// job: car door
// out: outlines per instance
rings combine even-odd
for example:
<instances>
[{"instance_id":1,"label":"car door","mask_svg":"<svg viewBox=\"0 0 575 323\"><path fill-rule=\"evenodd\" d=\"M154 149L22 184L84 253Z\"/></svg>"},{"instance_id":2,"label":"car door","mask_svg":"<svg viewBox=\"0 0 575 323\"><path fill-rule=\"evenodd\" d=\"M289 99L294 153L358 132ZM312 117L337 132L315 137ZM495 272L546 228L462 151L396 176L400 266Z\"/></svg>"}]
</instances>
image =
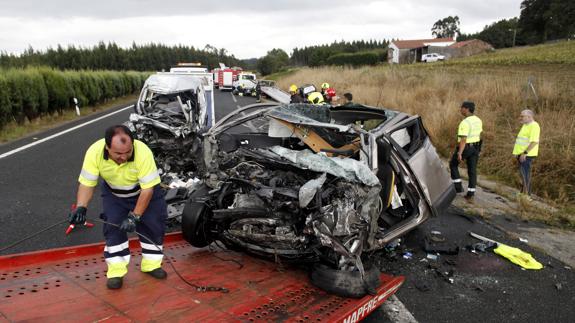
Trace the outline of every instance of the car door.
<instances>
[{"instance_id":1,"label":"car door","mask_svg":"<svg viewBox=\"0 0 575 323\"><path fill-rule=\"evenodd\" d=\"M435 214L443 212L449 205L455 196L455 192L449 175L446 168L442 162L425 129L419 116L414 116L406 119L393 126L387 131L386 136L391 143L398 152L403 161L407 163L417 182L433 207Z\"/></svg>"}]
</instances>

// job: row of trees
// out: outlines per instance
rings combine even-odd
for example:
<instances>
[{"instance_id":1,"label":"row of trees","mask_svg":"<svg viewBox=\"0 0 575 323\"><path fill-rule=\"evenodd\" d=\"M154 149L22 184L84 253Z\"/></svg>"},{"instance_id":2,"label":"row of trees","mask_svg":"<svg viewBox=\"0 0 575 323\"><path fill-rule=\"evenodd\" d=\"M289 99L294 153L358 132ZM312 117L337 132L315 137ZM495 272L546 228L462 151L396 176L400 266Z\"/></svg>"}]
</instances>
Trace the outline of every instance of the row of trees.
<instances>
[{"instance_id":1,"label":"row of trees","mask_svg":"<svg viewBox=\"0 0 575 323\"><path fill-rule=\"evenodd\" d=\"M27 118L30 122L39 116L56 113L61 113L65 110L74 106L72 101L74 97L78 99L80 106L96 105L106 102L107 100L131 94L139 91L148 75L144 72L96 71L61 71L46 67L31 67L24 69L5 69L0 71L0 129L8 122L15 121L21 125Z\"/></svg>"},{"instance_id":2,"label":"row of trees","mask_svg":"<svg viewBox=\"0 0 575 323\"><path fill-rule=\"evenodd\" d=\"M221 49L208 45L203 49L197 49L192 46L179 45L175 46L170 46L154 43L143 45L132 44L130 48L123 48L112 42L107 44L100 42L99 44L90 48L78 47L71 45L65 48L59 45L56 49L50 48L44 51L36 50L31 47L20 55L9 54L4 52L0 54L0 67L8 67L47 66L65 70L69 69L74 70L86 69L93 70L126 70L147 71L166 70L180 62L200 62L211 68L217 67L220 61L229 66L241 65L241 61L229 54L225 49Z\"/></svg>"},{"instance_id":3,"label":"row of trees","mask_svg":"<svg viewBox=\"0 0 575 323\"><path fill-rule=\"evenodd\" d=\"M450 16L437 21L432 28L432 34L437 37L452 37L459 34L458 40L462 41L469 39L480 39L489 43L496 48L500 48L511 47L517 45L534 45L549 41L563 39L575 39L575 1L571 0L523 0L521 4L521 12L519 17L508 19L502 19L484 27L482 31L476 33L466 34L460 34L459 27L459 18Z\"/></svg>"},{"instance_id":4,"label":"row of trees","mask_svg":"<svg viewBox=\"0 0 575 323\"><path fill-rule=\"evenodd\" d=\"M312 46L300 48L294 48L291 57L283 49L273 49L267 52L265 56L259 59L256 64L258 71L264 75L275 73L284 69L288 66L308 66L339 65L350 65L354 66L367 65L373 65L381 61L385 61L387 49L390 41L384 40L379 41L375 40L364 41L366 40L349 42L341 41L328 44Z\"/></svg>"},{"instance_id":5,"label":"row of trees","mask_svg":"<svg viewBox=\"0 0 575 323\"><path fill-rule=\"evenodd\" d=\"M390 41L383 39L385 40L372 40L366 41L364 40L348 42L342 41L338 42L334 42L330 44L318 45L300 48L294 48L290 61L291 64L297 66L316 66L327 65L329 57L337 54L346 53L352 53L375 50L377 49L386 51Z\"/></svg>"}]
</instances>

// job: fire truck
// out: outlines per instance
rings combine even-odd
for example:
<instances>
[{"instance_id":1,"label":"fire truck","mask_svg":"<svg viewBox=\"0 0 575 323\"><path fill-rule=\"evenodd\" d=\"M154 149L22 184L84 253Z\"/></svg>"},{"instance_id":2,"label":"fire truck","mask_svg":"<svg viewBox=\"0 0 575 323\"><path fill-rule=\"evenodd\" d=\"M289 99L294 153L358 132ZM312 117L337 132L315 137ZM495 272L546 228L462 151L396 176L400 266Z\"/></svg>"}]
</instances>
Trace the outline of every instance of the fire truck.
<instances>
[{"instance_id":1,"label":"fire truck","mask_svg":"<svg viewBox=\"0 0 575 323\"><path fill-rule=\"evenodd\" d=\"M305 271L297 267L292 267L253 257L243 253L216 248L212 246L200 249L192 247L179 232L166 235L164 243L164 267L168 274L167 280L158 280L141 272L138 267L141 259L138 240L130 239L131 259L128 273L124 278L124 286L118 290L109 290L106 286L106 265L102 253L104 244L92 244L10 255L0 257L0 322L29 321L56 322L111 321L115 322L148 321L244 322L263 321L286 322L356 322L365 318L403 285L404 278L381 274L381 284L374 295L369 295L359 299L339 297L325 292L311 285Z\"/></svg>"},{"instance_id":2,"label":"fire truck","mask_svg":"<svg viewBox=\"0 0 575 323\"><path fill-rule=\"evenodd\" d=\"M239 67L223 67L225 68L221 68L217 71L218 73L218 88L221 90L233 90L233 85L234 81L236 81L238 77L238 74L242 72L242 69Z\"/></svg>"}]
</instances>

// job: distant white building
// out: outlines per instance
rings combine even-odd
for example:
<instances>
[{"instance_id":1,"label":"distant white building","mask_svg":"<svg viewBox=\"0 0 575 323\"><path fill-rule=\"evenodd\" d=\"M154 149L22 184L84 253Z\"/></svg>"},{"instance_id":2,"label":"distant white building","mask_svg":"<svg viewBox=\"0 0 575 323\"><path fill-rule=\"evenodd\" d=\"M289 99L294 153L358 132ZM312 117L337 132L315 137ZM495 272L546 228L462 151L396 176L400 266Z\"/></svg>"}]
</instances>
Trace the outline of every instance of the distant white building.
<instances>
[{"instance_id":1,"label":"distant white building","mask_svg":"<svg viewBox=\"0 0 575 323\"><path fill-rule=\"evenodd\" d=\"M388 62L400 64L420 62L422 55L433 52L430 48L445 47L449 46L455 43L454 38L437 38L433 39L405 40L392 41L388 47Z\"/></svg>"}]
</instances>

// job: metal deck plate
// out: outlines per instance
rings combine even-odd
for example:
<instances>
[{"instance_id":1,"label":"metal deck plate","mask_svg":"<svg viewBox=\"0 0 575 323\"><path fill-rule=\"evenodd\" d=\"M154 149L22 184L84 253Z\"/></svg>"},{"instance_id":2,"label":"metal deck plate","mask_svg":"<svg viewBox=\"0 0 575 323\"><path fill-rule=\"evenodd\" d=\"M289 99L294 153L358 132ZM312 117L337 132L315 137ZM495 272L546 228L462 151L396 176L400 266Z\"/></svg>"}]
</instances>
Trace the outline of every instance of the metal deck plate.
<instances>
[{"instance_id":1,"label":"metal deck plate","mask_svg":"<svg viewBox=\"0 0 575 323\"><path fill-rule=\"evenodd\" d=\"M248 322L253 321L328 322L339 321L354 322L364 317L396 291L403 282L404 277L394 277L382 274L382 285L377 296L367 296L361 299L349 299L330 295L312 286L305 271L294 268L283 268L272 262L258 259L242 253L193 248L176 233L166 236L165 252L182 276L194 284L225 287L231 291L226 294L219 292L199 292L179 279L165 260L163 267L168 273L168 280L158 280L139 271L141 257L138 240L130 242L132 257L128 272L121 290L107 290L106 285L106 266L102 254L103 244L74 247L0 257L0 322L28 321L59 322L98 321L117 322L140 321L219 321Z\"/></svg>"}]
</instances>

